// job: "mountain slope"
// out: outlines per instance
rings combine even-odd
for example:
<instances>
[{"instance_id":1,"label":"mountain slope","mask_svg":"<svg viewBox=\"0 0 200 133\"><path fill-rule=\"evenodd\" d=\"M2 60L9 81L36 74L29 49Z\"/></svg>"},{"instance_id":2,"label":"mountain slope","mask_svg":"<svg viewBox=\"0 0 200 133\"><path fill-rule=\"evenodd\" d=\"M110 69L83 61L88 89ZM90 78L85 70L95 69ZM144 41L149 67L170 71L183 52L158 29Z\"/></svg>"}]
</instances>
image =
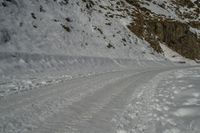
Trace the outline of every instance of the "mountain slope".
<instances>
[{"instance_id":1,"label":"mountain slope","mask_svg":"<svg viewBox=\"0 0 200 133\"><path fill-rule=\"evenodd\" d=\"M80 1L64 0L48 0L44 1L40 0L35 1L31 0L27 1L23 0L1 0L0 11L0 52L12 52L37 53L73 55L93 56L123 58L132 58L136 59L140 56L145 59L149 59L154 58L153 53L156 54L149 46L159 53L163 52L159 44L160 43L164 44L184 57L196 60L200 59L200 40L199 36L200 24L199 22L200 18L199 7L200 5L198 0L186 0L182 1L178 0L143 0L116 0L118 1L106 0L101 1L95 0L84 0ZM126 28L128 27L130 31Z\"/></svg>"},{"instance_id":2,"label":"mountain slope","mask_svg":"<svg viewBox=\"0 0 200 133\"><path fill-rule=\"evenodd\" d=\"M119 1L105 0L101 1L97 0L80 0L82 1L67 0L0 0L0 85L0 96L7 96L16 93L25 91L46 85L64 81L72 78L94 74L127 69L132 69L165 65L171 65L171 63L166 61L163 55L157 53L151 48L149 43L133 34L126 26L132 22L131 14L134 8L125 1Z\"/></svg>"},{"instance_id":3,"label":"mountain slope","mask_svg":"<svg viewBox=\"0 0 200 133\"><path fill-rule=\"evenodd\" d=\"M199 14L200 5L198 0L194 1L188 0L167 0L169 1L163 0L126 0L134 7L134 11L132 13L133 18L133 22L129 25L129 29L135 33L135 34L141 38L143 38L148 41L155 50L162 53L162 48L160 47L160 43L164 44L173 50L177 52L183 56L190 59L196 60L200 60L200 40L199 36L200 24L200 12Z\"/></svg>"},{"instance_id":4,"label":"mountain slope","mask_svg":"<svg viewBox=\"0 0 200 133\"><path fill-rule=\"evenodd\" d=\"M125 58L135 58L142 53L148 54L145 58L152 57L151 53L153 52L146 42L133 35L125 26L129 23L131 19L128 14L131 12L131 8L126 2L105 0L104 1L92 0L75 1L71 0L50 0L44 1L40 0L36 1L32 0L27 1L25 0L1 0L0 13L1 22L0 33L0 50L3 52L9 52L13 51L17 52L34 53L45 53L71 55L97 56Z\"/></svg>"}]
</instances>

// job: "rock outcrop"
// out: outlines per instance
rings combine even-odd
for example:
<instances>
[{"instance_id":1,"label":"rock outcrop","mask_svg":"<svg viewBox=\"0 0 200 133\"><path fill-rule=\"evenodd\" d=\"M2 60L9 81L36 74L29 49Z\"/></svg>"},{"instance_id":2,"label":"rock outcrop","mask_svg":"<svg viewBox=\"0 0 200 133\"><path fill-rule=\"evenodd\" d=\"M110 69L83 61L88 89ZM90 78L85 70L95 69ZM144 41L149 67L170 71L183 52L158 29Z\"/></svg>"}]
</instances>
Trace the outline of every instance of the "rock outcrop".
<instances>
[{"instance_id":1,"label":"rock outcrop","mask_svg":"<svg viewBox=\"0 0 200 133\"><path fill-rule=\"evenodd\" d=\"M160 43L167 45L168 47L177 52L183 56L187 58L195 60L199 60L200 58L200 39L197 35L197 34L191 31L190 32L190 28L196 28L197 30L200 29L199 12L199 8L195 8L200 6L196 3L191 2L193 1L187 0L181 0L171 1L174 5L175 3L176 18L168 17L164 15L160 15L160 14L152 11L156 9L155 8L151 9L152 5L157 6L161 9L164 10L171 10L169 5L169 7L168 8L166 3L159 4L154 1L150 0L142 1L142 2L138 0L135 1L131 0L127 0L128 3L134 6L134 10L132 14L133 18L133 22L127 27L138 36L144 39L149 42L156 52L162 53L162 48L160 47ZM180 9L183 8L183 7L192 10L187 13Z\"/></svg>"}]
</instances>

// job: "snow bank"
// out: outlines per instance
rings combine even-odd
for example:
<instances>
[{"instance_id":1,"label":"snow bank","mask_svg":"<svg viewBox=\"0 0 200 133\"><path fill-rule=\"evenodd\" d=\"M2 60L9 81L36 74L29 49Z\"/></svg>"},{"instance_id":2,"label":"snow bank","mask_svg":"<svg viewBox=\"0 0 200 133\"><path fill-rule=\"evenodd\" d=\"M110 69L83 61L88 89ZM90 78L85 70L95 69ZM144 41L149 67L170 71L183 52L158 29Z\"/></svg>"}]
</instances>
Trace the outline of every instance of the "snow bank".
<instances>
[{"instance_id":1,"label":"snow bank","mask_svg":"<svg viewBox=\"0 0 200 133\"><path fill-rule=\"evenodd\" d=\"M108 72L125 70L128 69L134 69L150 67L162 65L167 65L171 63L161 61L145 60L140 59L138 60L127 59L113 58L95 57L81 56L75 56L53 55L38 54L18 53L0 53L0 95L4 96L5 95L9 95L21 91L27 91L27 90L46 85L55 83L62 82L69 79L78 77L91 75Z\"/></svg>"},{"instance_id":2,"label":"snow bank","mask_svg":"<svg viewBox=\"0 0 200 133\"><path fill-rule=\"evenodd\" d=\"M169 60L173 62L180 63L197 64L195 62L195 61L185 58L176 52L172 50L165 45L160 43L160 45L164 53L164 56Z\"/></svg>"}]
</instances>

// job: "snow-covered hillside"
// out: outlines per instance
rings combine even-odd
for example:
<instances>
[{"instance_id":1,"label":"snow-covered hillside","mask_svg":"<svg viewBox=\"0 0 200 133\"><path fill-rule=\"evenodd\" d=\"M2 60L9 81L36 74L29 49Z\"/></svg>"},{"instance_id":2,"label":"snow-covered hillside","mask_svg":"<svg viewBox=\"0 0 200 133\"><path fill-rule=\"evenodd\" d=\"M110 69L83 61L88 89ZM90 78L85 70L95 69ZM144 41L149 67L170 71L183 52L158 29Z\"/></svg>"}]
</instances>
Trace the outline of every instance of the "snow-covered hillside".
<instances>
[{"instance_id":1,"label":"snow-covered hillside","mask_svg":"<svg viewBox=\"0 0 200 133\"><path fill-rule=\"evenodd\" d=\"M154 57L150 48L148 48L148 43L143 41L127 30L126 26L131 22L130 14L131 10L131 6L128 6L124 1L118 1L102 0L104 1L92 0L75 1L73 0L45 0L47 1L39 0L1 0L0 11L0 39L0 52L10 52L39 53L52 54L77 55L103 57L128 58L138 58L135 56L142 56L142 51L146 58Z\"/></svg>"},{"instance_id":2,"label":"snow-covered hillside","mask_svg":"<svg viewBox=\"0 0 200 133\"><path fill-rule=\"evenodd\" d=\"M179 21L185 22L198 21L200 20L199 9L200 4L198 0L141 0L141 6L146 8L150 10L151 12L156 14L157 15L161 16L164 18L173 19Z\"/></svg>"},{"instance_id":3,"label":"snow-covered hillside","mask_svg":"<svg viewBox=\"0 0 200 133\"><path fill-rule=\"evenodd\" d=\"M55 80L61 81L73 77L110 71L142 67L149 67L168 64L161 54L157 54L150 46L148 42L138 37L129 30L126 26L132 21L131 12L133 11L132 6L123 1L117 1L105 0L101 1L97 0L83 0L79 1L69 0L0 0L0 77L2 86L1 87L1 95L6 95L18 91L53 82ZM59 79L65 77L61 80Z\"/></svg>"}]
</instances>

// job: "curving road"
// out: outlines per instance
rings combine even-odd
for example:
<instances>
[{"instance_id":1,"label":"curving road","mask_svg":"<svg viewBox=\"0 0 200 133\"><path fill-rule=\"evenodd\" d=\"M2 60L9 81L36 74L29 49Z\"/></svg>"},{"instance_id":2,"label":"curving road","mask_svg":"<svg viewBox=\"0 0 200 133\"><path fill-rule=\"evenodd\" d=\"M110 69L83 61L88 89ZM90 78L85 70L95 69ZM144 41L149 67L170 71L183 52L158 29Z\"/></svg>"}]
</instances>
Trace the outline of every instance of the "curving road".
<instances>
[{"instance_id":1,"label":"curving road","mask_svg":"<svg viewBox=\"0 0 200 133\"><path fill-rule=\"evenodd\" d=\"M31 90L27 92L16 94L0 99L0 132L3 133L74 133L112 133L121 132L117 128L116 120L114 120L115 116L116 116L123 112L126 107L134 97L139 95L143 90L139 88L150 81L159 74L179 68L177 67L170 67L168 68L150 68L147 70L131 70L112 72L85 77L78 78L47 86Z\"/></svg>"}]
</instances>

